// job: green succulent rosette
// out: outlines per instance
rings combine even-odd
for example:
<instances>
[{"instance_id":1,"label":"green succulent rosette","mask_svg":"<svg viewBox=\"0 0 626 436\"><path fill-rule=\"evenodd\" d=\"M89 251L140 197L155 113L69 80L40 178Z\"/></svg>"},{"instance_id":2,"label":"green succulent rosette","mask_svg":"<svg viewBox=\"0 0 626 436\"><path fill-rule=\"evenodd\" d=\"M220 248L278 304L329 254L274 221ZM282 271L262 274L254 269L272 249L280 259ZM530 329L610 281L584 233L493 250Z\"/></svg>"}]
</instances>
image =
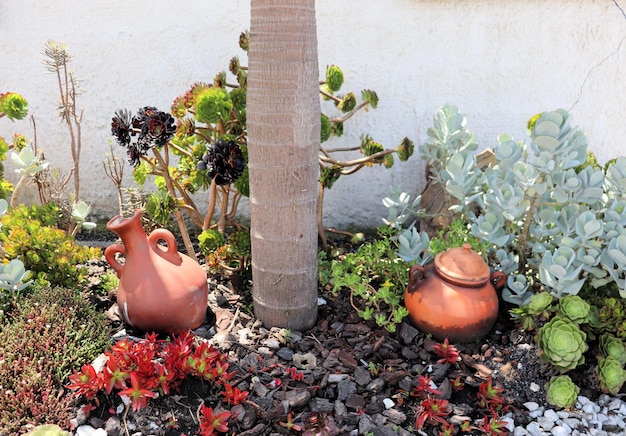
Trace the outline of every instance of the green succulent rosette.
<instances>
[{"instance_id":1,"label":"green succulent rosette","mask_svg":"<svg viewBox=\"0 0 626 436\"><path fill-rule=\"evenodd\" d=\"M328 89L331 93L339 91L344 81L343 71L336 65L331 65L326 67L326 85Z\"/></svg>"},{"instance_id":2,"label":"green succulent rosette","mask_svg":"<svg viewBox=\"0 0 626 436\"><path fill-rule=\"evenodd\" d=\"M626 364L626 344L619 338L613 335L605 334L600 337L599 342L599 346L601 353L605 356L609 357L613 357L620 361L621 364Z\"/></svg>"},{"instance_id":3,"label":"green succulent rosette","mask_svg":"<svg viewBox=\"0 0 626 436\"><path fill-rule=\"evenodd\" d=\"M397 151L399 158L402 162L406 161L413 155L415 146L413 142L406 137L405 137L400 144L397 149Z\"/></svg>"},{"instance_id":4,"label":"green succulent rosette","mask_svg":"<svg viewBox=\"0 0 626 436\"><path fill-rule=\"evenodd\" d=\"M581 330L578 325L569 319L561 316L556 316L539 330L536 339L537 343L541 351L541 357L542 361L553 364L559 371L563 373L572 369L584 363L585 359L583 354L588 348L586 341L586 333Z\"/></svg>"},{"instance_id":5,"label":"green succulent rosette","mask_svg":"<svg viewBox=\"0 0 626 436\"><path fill-rule=\"evenodd\" d=\"M598 363L596 370L600 384L600 386L603 391L614 395L618 393L626 380L626 372L624 371L622 363L617 359L613 357L607 357L603 356L598 359Z\"/></svg>"},{"instance_id":6,"label":"green succulent rosette","mask_svg":"<svg viewBox=\"0 0 626 436\"><path fill-rule=\"evenodd\" d=\"M580 389L576 384L574 384L570 377L566 375L560 375L558 376L553 376L545 386L546 397L546 401L553 406L561 408L572 408L576 402Z\"/></svg>"},{"instance_id":7,"label":"green succulent rosette","mask_svg":"<svg viewBox=\"0 0 626 436\"><path fill-rule=\"evenodd\" d=\"M216 250L227 243L222 233L214 229L208 229L198 236L200 252L201 251L203 255L207 255Z\"/></svg>"},{"instance_id":8,"label":"green succulent rosette","mask_svg":"<svg viewBox=\"0 0 626 436\"><path fill-rule=\"evenodd\" d=\"M26 117L28 113L28 103L26 99L18 93L8 92L0 95L0 114L4 113L9 119L14 120L20 120Z\"/></svg>"},{"instance_id":9,"label":"green succulent rosette","mask_svg":"<svg viewBox=\"0 0 626 436\"><path fill-rule=\"evenodd\" d=\"M580 297L575 295L567 295L559 300L558 305L558 309L560 313L574 322L579 324L584 323L588 320L590 309L590 304L585 301Z\"/></svg>"},{"instance_id":10,"label":"green succulent rosette","mask_svg":"<svg viewBox=\"0 0 626 436\"><path fill-rule=\"evenodd\" d=\"M535 316L542 315L549 311L551 307L552 303L554 299L552 295L548 292L544 291L533 295L530 300L527 307L529 314Z\"/></svg>"}]
</instances>

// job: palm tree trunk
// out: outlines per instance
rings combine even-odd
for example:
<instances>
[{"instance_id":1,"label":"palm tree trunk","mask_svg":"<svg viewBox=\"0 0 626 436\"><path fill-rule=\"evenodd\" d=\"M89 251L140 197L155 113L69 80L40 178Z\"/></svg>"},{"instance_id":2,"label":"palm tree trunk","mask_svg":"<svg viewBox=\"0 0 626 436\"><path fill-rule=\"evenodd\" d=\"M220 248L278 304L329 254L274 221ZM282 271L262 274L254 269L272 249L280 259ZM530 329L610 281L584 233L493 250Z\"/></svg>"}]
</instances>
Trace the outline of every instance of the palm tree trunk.
<instances>
[{"instance_id":1,"label":"palm tree trunk","mask_svg":"<svg viewBox=\"0 0 626 436\"><path fill-rule=\"evenodd\" d=\"M317 316L317 207L318 155L320 136L319 70L317 60L317 44L314 0L252 0L247 98L247 119L249 158L252 257L253 291L255 316L266 326L275 326L305 331L315 324Z\"/></svg>"}]
</instances>

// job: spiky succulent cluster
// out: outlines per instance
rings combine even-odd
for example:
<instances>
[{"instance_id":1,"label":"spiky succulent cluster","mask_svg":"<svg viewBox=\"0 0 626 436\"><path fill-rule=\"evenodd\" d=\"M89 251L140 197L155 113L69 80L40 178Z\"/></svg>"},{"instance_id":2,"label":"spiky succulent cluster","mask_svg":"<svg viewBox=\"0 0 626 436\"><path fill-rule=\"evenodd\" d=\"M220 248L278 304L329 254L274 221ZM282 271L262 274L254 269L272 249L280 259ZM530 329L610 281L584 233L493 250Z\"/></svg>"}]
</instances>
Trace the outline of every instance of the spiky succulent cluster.
<instances>
[{"instance_id":1,"label":"spiky succulent cluster","mask_svg":"<svg viewBox=\"0 0 626 436\"><path fill-rule=\"evenodd\" d=\"M575 385L569 376L565 375L559 375L551 378L549 382L545 385L546 399L547 402L552 405L561 408L569 408L574 406L580 391L579 387Z\"/></svg>"},{"instance_id":2,"label":"spiky succulent cluster","mask_svg":"<svg viewBox=\"0 0 626 436\"><path fill-rule=\"evenodd\" d=\"M141 160L141 157L146 155L151 148L164 146L176 133L176 128L173 117L168 113L160 111L154 107L147 106L138 110L136 114L132 117L129 111L123 109L116 112L111 125L112 133L119 145L126 147L129 162L134 166L138 166ZM136 141L132 142L134 137L136 137Z\"/></svg>"},{"instance_id":3,"label":"spiky succulent cluster","mask_svg":"<svg viewBox=\"0 0 626 436\"><path fill-rule=\"evenodd\" d=\"M586 333L582 331L578 325L569 319L562 316L555 316L539 330L536 339L541 351L541 359L545 362L553 364L559 371L564 372L571 370L584 363L585 359L583 354L588 348L586 341L587 337Z\"/></svg>"},{"instance_id":4,"label":"spiky succulent cluster","mask_svg":"<svg viewBox=\"0 0 626 436\"><path fill-rule=\"evenodd\" d=\"M623 340L626 340L626 309L622 300L615 297L603 297L594 299L593 304L597 309L597 324L601 327L610 326L618 337Z\"/></svg>"},{"instance_id":5,"label":"spiky succulent cluster","mask_svg":"<svg viewBox=\"0 0 626 436\"><path fill-rule=\"evenodd\" d=\"M236 181L242 174L246 165L244 156L242 150L236 142L229 140L218 139L215 143L209 145L207 151L197 165L199 170L206 170L210 179L214 179L217 185L227 185Z\"/></svg>"}]
</instances>

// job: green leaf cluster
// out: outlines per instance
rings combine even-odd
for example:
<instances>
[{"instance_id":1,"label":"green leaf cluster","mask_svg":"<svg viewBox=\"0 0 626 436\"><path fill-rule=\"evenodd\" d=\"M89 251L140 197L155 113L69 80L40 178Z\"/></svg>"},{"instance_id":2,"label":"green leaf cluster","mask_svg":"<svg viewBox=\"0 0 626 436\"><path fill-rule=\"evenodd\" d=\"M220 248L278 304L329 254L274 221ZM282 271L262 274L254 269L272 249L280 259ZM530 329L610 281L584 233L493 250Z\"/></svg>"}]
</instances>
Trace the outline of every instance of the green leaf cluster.
<instances>
[{"instance_id":1,"label":"green leaf cluster","mask_svg":"<svg viewBox=\"0 0 626 436\"><path fill-rule=\"evenodd\" d=\"M10 209L1 219L2 227L0 231L0 239L8 259L20 258L26 268L34 274L33 280L42 284L50 284L56 286L74 287L86 281L87 277L87 271L84 265L88 260L101 257L101 249L79 245L74 238L63 230L56 227L60 217L59 209L52 202L42 206L36 205L30 206L20 205Z\"/></svg>"},{"instance_id":2,"label":"green leaf cluster","mask_svg":"<svg viewBox=\"0 0 626 436\"><path fill-rule=\"evenodd\" d=\"M366 320L374 320L377 325L384 328L393 333L408 313L403 304L404 291L408 283L408 273L409 263L397 258L395 254L395 246L391 238L384 238L364 243L354 252L340 255L330 261L324 257L320 263L320 276L332 286L332 292L336 294L347 292L360 317Z\"/></svg>"}]
</instances>

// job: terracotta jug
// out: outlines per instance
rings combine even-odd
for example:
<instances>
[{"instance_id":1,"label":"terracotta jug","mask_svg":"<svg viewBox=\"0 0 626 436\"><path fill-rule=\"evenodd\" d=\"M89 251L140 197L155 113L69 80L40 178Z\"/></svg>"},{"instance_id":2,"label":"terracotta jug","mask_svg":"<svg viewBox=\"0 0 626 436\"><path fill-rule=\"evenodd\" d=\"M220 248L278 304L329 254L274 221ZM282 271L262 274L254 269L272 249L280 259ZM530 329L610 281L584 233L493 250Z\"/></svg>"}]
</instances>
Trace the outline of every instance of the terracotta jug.
<instances>
[{"instance_id":1,"label":"terracotta jug","mask_svg":"<svg viewBox=\"0 0 626 436\"><path fill-rule=\"evenodd\" d=\"M107 261L116 272L120 280L117 296L118 307L123 320L138 330L172 333L182 332L199 327L204 321L207 309L208 286L206 272L196 261L178 251L174 235L166 229L156 229L148 237L141 224L142 212L136 211L130 219L117 215L107 223L107 228L120 236L123 244L113 244L106 248L105 257ZM126 260L122 263L114 256L119 253L123 255ZM165 241L166 247L159 245L158 241Z\"/></svg>"},{"instance_id":2,"label":"terracotta jug","mask_svg":"<svg viewBox=\"0 0 626 436\"><path fill-rule=\"evenodd\" d=\"M437 255L433 263L425 267L416 264L409 269L409 284L405 292L405 304L412 322L422 331L430 334L438 340L448 339L451 343L470 343L484 338L493 327L497 318L499 305L496 290L503 286L506 278L504 272L498 271L491 274L488 266L477 253L472 250L470 244L465 244L461 247L453 248Z\"/></svg>"}]
</instances>

